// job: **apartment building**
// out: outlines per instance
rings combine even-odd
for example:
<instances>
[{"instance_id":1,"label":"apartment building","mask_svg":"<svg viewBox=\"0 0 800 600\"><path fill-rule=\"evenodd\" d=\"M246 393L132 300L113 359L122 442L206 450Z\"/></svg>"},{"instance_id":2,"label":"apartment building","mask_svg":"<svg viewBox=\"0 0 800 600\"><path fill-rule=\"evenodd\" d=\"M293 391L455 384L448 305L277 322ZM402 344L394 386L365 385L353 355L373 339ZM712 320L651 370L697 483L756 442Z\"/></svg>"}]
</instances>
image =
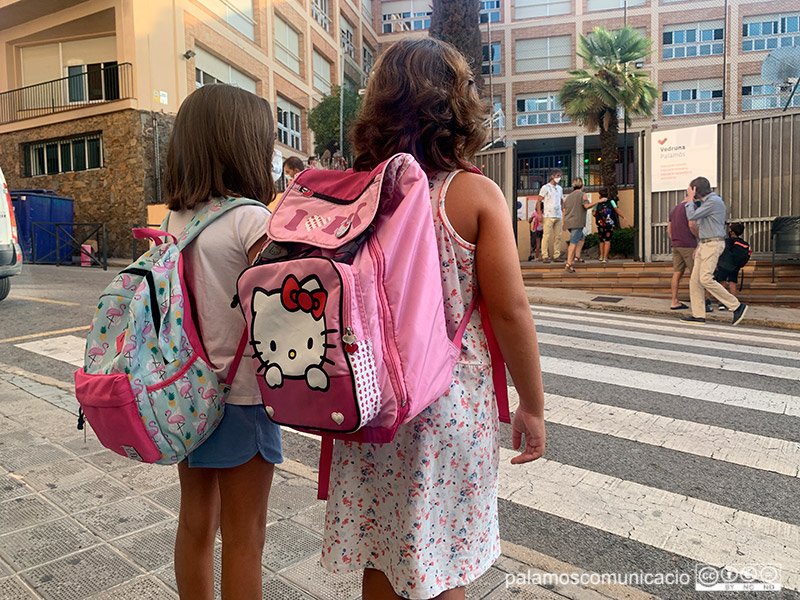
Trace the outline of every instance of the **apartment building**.
<instances>
[{"instance_id":1,"label":"apartment building","mask_svg":"<svg viewBox=\"0 0 800 600\"><path fill-rule=\"evenodd\" d=\"M298 156L305 160L314 151L312 135L307 125L308 111L337 84L353 90L362 88L378 50L373 0L53 0L0 0L0 162L12 189L46 188L75 199L75 221L107 223L110 250L120 256L129 253L130 226L148 222L147 206L160 202L159 180L171 125L182 100L196 88L214 82L232 83L268 99L275 113L279 151L283 157Z\"/></svg>"},{"instance_id":2,"label":"apartment building","mask_svg":"<svg viewBox=\"0 0 800 600\"><path fill-rule=\"evenodd\" d=\"M518 145L518 189L522 194L535 192L551 167L563 168L568 182L571 175L583 175L591 185L599 183L599 139L564 118L556 96L570 69L583 66L575 51L579 34L588 35L597 25L612 29L628 24L653 40L653 52L640 66L648 72L661 93L652 118L634 120L631 132L652 128L668 129L779 112L781 96L773 83L761 80L761 65L768 53L777 48L800 47L800 4L795 0L538 0L481 0L481 28L484 42L482 71L495 111L501 110L505 119L496 118L494 134ZM378 33L381 45L409 35L424 35L431 18L430 0L385 0L380 3L380 27ZM633 149L626 147L621 135L618 180L626 184L633 184ZM792 99L790 111L800 109L800 93Z\"/></svg>"}]
</instances>

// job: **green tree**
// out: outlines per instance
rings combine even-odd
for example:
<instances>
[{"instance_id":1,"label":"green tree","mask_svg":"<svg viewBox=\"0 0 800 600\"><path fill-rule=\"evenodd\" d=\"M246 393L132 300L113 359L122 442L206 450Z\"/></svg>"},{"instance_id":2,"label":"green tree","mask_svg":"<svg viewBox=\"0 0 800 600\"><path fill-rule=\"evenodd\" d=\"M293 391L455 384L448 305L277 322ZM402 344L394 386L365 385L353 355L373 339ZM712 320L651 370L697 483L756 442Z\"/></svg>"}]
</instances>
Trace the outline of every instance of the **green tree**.
<instances>
[{"instance_id":1,"label":"green tree","mask_svg":"<svg viewBox=\"0 0 800 600\"><path fill-rule=\"evenodd\" d=\"M324 97L320 103L309 112L309 126L315 137L315 153L320 156L334 142L339 143L340 105L340 86L333 86L330 95ZM352 154L351 146L347 138L347 133L361 106L361 97L346 88L344 92L343 117L344 141L343 156L347 157Z\"/></svg>"},{"instance_id":2,"label":"green tree","mask_svg":"<svg viewBox=\"0 0 800 600\"><path fill-rule=\"evenodd\" d=\"M619 30L609 31L603 27L597 27L589 37L580 36L577 53L585 62L587 68L568 71L569 77L560 90L558 97L564 113L574 121L586 126L589 132L599 131L601 146L601 175L603 183L609 190L610 197L617 198L616 165L618 158L619 112L623 110L630 126L630 116L651 117L657 95L657 89L650 79L647 73L631 65L651 53L652 40L642 36L634 29L626 26Z\"/></svg>"},{"instance_id":3,"label":"green tree","mask_svg":"<svg viewBox=\"0 0 800 600\"><path fill-rule=\"evenodd\" d=\"M482 60L482 40L479 26L480 16L480 7L479 0L432 0L432 10L431 25L429 31L430 36L447 42L453 45L465 56L473 71L476 85L481 92L483 88L483 78L481 74Z\"/></svg>"}]
</instances>

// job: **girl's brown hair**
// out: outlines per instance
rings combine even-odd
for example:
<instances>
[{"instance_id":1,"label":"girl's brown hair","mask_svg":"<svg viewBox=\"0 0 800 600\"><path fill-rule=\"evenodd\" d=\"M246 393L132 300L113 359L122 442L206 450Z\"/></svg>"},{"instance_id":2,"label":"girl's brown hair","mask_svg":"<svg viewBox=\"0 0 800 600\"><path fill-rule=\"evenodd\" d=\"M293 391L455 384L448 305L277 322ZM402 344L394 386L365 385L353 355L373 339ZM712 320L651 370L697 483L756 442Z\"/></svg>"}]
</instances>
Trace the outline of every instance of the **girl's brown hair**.
<instances>
[{"instance_id":1,"label":"girl's brown hair","mask_svg":"<svg viewBox=\"0 0 800 600\"><path fill-rule=\"evenodd\" d=\"M399 41L388 48L378 60L371 75L362 109L349 134L356 154L354 170L369 170L398 151L412 154L427 170L450 170L469 167L468 160L481 148L486 138L486 129L483 123L488 115L487 106L478 96L472 72L463 55L450 45L432 38Z\"/></svg>"},{"instance_id":2,"label":"girl's brown hair","mask_svg":"<svg viewBox=\"0 0 800 600\"><path fill-rule=\"evenodd\" d=\"M170 138L163 181L165 203L170 210L192 209L199 203L220 196L243 196L268 204L274 197L274 188L271 167L275 136L274 122L269 103L264 99L237 87L224 84L211 84L198 89L188 96L179 109Z\"/></svg>"}]
</instances>

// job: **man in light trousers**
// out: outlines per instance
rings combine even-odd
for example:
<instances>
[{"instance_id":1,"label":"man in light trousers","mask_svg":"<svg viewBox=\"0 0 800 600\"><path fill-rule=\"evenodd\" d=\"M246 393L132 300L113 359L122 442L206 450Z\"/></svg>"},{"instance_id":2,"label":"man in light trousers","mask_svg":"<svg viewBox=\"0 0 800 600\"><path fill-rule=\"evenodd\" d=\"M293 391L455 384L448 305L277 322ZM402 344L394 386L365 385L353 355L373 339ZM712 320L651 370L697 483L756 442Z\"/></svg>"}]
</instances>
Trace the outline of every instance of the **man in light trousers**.
<instances>
[{"instance_id":1,"label":"man in light trousers","mask_svg":"<svg viewBox=\"0 0 800 600\"><path fill-rule=\"evenodd\" d=\"M687 323L702 324L706 322L705 290L713 295L733 313L733 326L740 324L748 307L734 296L712 277L719 258L725 248L726 222L726 207L722 198L712 192L710 182L705 177L698 177L691 182L686 192L690 200L685 203L686 213L690 228L699 240L690 281L691 316L684 317L682 321Z\"/></svg>"},{"instance_id":2,"label":"man in light trousers","mask_svg":"<svg viewBox=\"0 0 800 600\"><path fill-rule=\"evenodd\" d=\"M562 174L561 170L551 170L549 183L541 187L539 194L542 198L543 206L543 236L541 246L541 255L544 263L550 263L550 244L553 243L553 260L559 261L561 254L561 240L563 216L563 188L559 184Z\"/></svg>"}]
</instances>

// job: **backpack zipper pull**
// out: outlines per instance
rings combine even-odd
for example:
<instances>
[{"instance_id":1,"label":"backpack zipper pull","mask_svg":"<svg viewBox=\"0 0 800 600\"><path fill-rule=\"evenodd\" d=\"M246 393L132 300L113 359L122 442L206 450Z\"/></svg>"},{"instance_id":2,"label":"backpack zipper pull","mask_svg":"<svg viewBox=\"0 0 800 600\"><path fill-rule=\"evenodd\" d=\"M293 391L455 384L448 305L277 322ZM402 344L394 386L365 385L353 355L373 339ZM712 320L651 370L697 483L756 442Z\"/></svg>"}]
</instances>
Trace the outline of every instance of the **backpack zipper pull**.
<instances>
[{"instance_id":1,"label":"backpack zipper pull","mask_svg":"<svg viewBox=\"0 0 800 600\"><path fill-rule=\"evenodd\" d=\"M234 309L238 306L240 305L240 299L238 294L234 294L231 304L231 308Z\"/></svg>"},{"instance_id":2,"label":"backpack zipper pull","mask_svg":"<svg viewBox=\"0 0 800 600\"><path fill-rule=\"evenodd\" d=\"M350 354L354 354L358 350L357 339L351 327L347 326L349 327L345 327L345 333L342 337L343 342L345 351Z\"/></svg>"}]
</instances>

